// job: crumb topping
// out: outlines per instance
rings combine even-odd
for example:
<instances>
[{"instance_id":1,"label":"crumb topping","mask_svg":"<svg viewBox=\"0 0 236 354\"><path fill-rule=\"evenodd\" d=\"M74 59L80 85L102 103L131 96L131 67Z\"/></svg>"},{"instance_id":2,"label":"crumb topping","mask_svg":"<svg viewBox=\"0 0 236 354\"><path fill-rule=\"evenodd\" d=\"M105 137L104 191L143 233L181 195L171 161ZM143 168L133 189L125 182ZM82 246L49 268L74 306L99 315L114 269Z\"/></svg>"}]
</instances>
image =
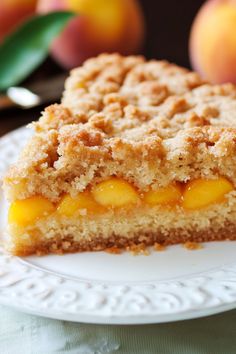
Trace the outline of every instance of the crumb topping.
<instances>
[{"instance_id":1,"label":"crumb topping","mask_svg":"<svg viewBox=\"0 0 236 354\"><path fill-rule=\"evenodd\" d=\"M203 247L200 243L187 241L187 243L186 241L183 245L185 249L186 248L188 250L195 250L202 249Z\"/></svg>"},{"instance_id":2,"label":"crumb topping","mask_svg":"<svg viewBox=\"0 0 236 354\"><path fill-rule=\"evenodd\" d=\"M150 253L148 249L146 244L141 242L142 243L130 245L126 247L126 250L130 252L133 256L142 255L148 256Z\"/></svg>"},{"instance_id":3,"label":"crumb topping","mask_svg":"<svg viewBox=\"0 0 236 354\"><path fill-rule=\"evenodd\" d=\"M155 242L153 246L154 250L157 251L162 251L166 250L166 246L162 244Z\"/></svg>"},{"instance_id":4,"label":"crumb topping","mask_svg":"<svg viewBox=\"0 0 236 354\"><path fill-rule=\"evenodd\" d=\"M143 57L137 56L123 57L117 54L104 54L95 58L87 60L82 67L74 69L66 82L62 103L47 107L38 122L33 123L35 134L23 152L17 164L11 168L5 179L5 188L8 193L9 199L24 198L37 192L54 201L64 192L74 194L84 190L86 186L114 175L119 176L134 184L139 189L144 190L168 185L173 181L185 182L194 178L214 178L218 175L227 176L236 186L236 87L230 84L220 85L210 85L201 79L198 74L164 61L146 61Z\"/></svg>"},{"instance_id":5,"label":"crumb topping","mask_svg":"<svg viewBox=\"0 0 236 354\"><path fill-rule=\"evenodd\" d=\"M122 253L122 249L114 246L115 247L110 247L105 249L105 252L112 254L120 254Z\"/></svg>"}]
</instances>

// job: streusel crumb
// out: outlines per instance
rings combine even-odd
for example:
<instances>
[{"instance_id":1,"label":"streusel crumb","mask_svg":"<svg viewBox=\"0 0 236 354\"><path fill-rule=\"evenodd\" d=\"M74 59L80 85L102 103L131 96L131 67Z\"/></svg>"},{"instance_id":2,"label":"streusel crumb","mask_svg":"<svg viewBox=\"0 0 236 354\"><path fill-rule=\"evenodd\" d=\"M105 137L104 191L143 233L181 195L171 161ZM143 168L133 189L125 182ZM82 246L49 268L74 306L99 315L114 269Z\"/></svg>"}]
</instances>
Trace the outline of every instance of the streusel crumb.
<instances>
[{"instance_id":1,"label":"streusel crumb","mask_svg":"<svg viewBox=\"0 0 236 354\"><path fill-rule=\"evenodd\" d=\"M163 251L167 248L164 246L165 245L155 242L153 246L154 250L157 251Z\"/></svg>"},{"instance_id":2,"label":"streusel crumb","mask_svg":"<svg viewBox=\"0 0 236 354\"><path fill-rule=\"evenodd\" d=\"M194 242L187 241L189 242L184 243L183 247L184 245L184 249L185 248L188 250L196 250L201 249L203 248L202 244Z\"/></svg>"},{"instance_id":3,"label":"streusel crumb","mask_svg":"<svg viewBox=\"0 0 236 354\"><path fill-rule=\"evenodd\" d=\"M236 184L236 88L230 84L212 86L203 81L197 74L164 61L145 61L143 57L123 57L117 54L108 55L104 54L85 62L82 67L72 70L71 75L66 82L66 87L61 104L48 107L43 113L38 122L34 123L36 134L24 151L19 161L9 172L5 179L5 187L10 199L20 199L38 193L53 201L57 201L60 195L68 191L73 195L84 190L87 186L113 175L121 176L141 190L169 185L173 180L183 182L196 178L213 178L217 175L223 175ZM19 188L22 183L25 188Z\"/></svg>"},{"instance_id":4,"label":"streusel crumb","mask_svg":"<svg viewBox=\"0 0 236 354\"><path fill-rule=\"evenodd\" d=\"M112 254L118 254L122 253L122 249L117 247L108 247L110 248L106 248L105 251L106 252Z\"/></svg>"},{"instance_id":5,"label":"streusel crumb","mask_svg":"<svg viewBox=\"0 0 236 354\"><path fill-rule=\"evenodd\" d=\"M150 254L149 250L148 249L146 244L144 243L141 243L137 244L133 244L129 246L126 247L126 250L130 252L131 254L135 256L140 255L144 255L146 256Z\"/></svg>"}]
</instances>

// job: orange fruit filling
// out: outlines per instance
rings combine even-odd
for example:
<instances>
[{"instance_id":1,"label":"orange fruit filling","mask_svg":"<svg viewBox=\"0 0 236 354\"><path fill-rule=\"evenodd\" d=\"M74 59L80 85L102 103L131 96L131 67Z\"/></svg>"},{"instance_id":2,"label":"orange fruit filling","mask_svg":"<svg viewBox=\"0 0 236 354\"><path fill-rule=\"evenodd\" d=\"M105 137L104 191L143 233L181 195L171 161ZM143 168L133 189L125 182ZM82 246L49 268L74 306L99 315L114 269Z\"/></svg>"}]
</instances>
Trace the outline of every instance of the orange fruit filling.
<instances>
[{"instance_id":1,"label":"orange fruit filling","mask_svg":"<svg viewBox=\"0 0 236 354\"><path fill-rule=\"evenodd\" d=\"M52 202L41 196L35 196L22 200L18 200L12 203L9 209L8 218L9 223L15 223L19 225L24 226L35 223L36 220L45 216L52 213L56 209Z\"/></svg>"},{"instance_id":2,"label":"orange fruit filling","mask_svg":"<svg viewBox=\"0 0 236 354\"><path fill-rule=\"evenodd\" d=\"M151 190L145 193L143 197L143 201L148 204L152 205L156 205L161 204L161 205L178 203L181 199L182 194L181 191L181 186L179 185L169 185L169 186L155 190Z\"/></svg>"},{"instance_id":3,"label":"orange fruit filling","mask_svg":"<svg viewBox=\"0 0 236 354\"><path fill-rule=\"evenodd\" d=\"M74 198L69 195L64 195L57 206L42 196L35 196L22 200L18 200L12 203L9 209L8 219L10 223L15 223L21 226L26 226L35 223L35 221L56 211L60 215L71 217L77 214L83 215L83 213L77 213L82 210L86 210L84 214L91 213L91 214L104 212L109 208L131 207L135 205L143 203L151 206L160 205L168 205L172 206L178 204L182 206L185 210L197 210L203 208L212 204L221 202L225 200L225 195L234 189L232 183L222 176L213 180L201 179L197 179L184 184L174 184L155 190L151 190L143 194L139 194L131 184L121 178L111 177L111 178L101 182L94 186L91 190L80 193Z\"/></svg>"},{"instance_id":4,"label":"orange fruit filling","mask_svg":"<svg viewBox=\"0 0 236 354\"><path fill-rule=\"evenodd\" d=\"M69 195L64 195L57 208L58 213L65 216L70 217L80 210L86 210L86 212L91 212L95 213L103 210L104 208L102 207L98 204L96 202L93 198L90 192L86 191L81 193L80 193L74 198Z\"/></svg>"},{"instance_id":5,"label":"orange fruit filling","mask_svg":"<svg viewBox=\"0 0 236 354\"><path fill-rule=\"evenodd\" d=\"M197 209L208 206L208 205L216 203L223 201L226 194L233 190L233 184L223 177L218 178L213 180L202 179L198 179L188 182L185 187L183 195L183 200L182 204L183 208L192 210Z\"/></svg>"},{"instance_id":6,"label":"orange fruit filling","mask_svg":"<svg viewBox=\"0 0 236 354\"><path fill-rule=\"evenodd\" d=\"M99 183L93 187L91 192L96 202L103 206L108 207L114 207L112 208L127 206L135 204L139 201L139 196L137 192L131 184L124 180L114 177L111 178L100 183Z\"/></svg>"}]
</instances>

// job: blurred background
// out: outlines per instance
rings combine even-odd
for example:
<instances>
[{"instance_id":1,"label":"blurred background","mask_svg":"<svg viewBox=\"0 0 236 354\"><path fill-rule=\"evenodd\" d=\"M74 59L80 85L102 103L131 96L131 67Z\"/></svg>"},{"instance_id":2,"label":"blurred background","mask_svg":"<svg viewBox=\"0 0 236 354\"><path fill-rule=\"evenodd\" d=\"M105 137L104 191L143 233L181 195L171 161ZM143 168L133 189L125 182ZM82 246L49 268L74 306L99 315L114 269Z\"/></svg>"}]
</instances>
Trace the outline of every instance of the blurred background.
<instances>
[{"instance_id":1,"label":"blurred background","mask_svg":"<svg viewBox=\"0 0 236 354\"><path fill-rule=\"evenodd\" d=\"M119 17L123 16L119 6L119 0L105 0L100 3L106 4L97 8L93 6L98 0L79 0L85 14L89 14L94 21L89 30L82 31L87 25L83 19L76 25L67 30L68 34L63 34L54 42L50 55L22 84L26 86L58 75L63 72L67 72L72 67L76 66L88 56L93 55L97 52L105 50L118 51L126 53L139 52L148 58L165 59L189 68L194 64L190 59L189 43L190 31L197 13L204 1L196 0L192 1L186 0L177 1L173 0L160 1L156 0L137 0L131 1L139 8L130 12L128 21L125 26L123 37L116 42L114 38L119 31ZM0 40L5 36L4 29L11 22L12 26L19 21L19 16L26 17L36 12L42 14L63 9L62 0L1 0L0 9ZM13 109L0 111L0 135L38 118L43 107L42 105L29 110ZM79 28L80 33L80 48L69 48L70 39ZM107 4L114 2L116 7L117 26L112 22L108 12ZM102 37L100 48L94 49ZM198 43L198 33L194 42ZM107 22L104 27L104 17ZM66 53L71 53L70 58ZM76 4L75 0L70 3ZM126 12L130 11L127 6ZM105 12L108 14L106 19ZM72 59L76 57L77 61ZM235 11L236 17L236 4Z\"/></svg>"},{"instance_id":2,"label":"blurred background","mask_svg":"<svg viewBox=\"0 0 236 354\"><path fill-rule=\"evenodd\" d=\"M161 1L157 0L140 0L145 15L146 23L146 40L144 46L144 54L149 58L166 59L186 67L191 67L189 58L188 45L191 26L196 15L201 6L206 1L202 0L180 0L182 1L168 0Z\"/></svg>"}]
</instances>

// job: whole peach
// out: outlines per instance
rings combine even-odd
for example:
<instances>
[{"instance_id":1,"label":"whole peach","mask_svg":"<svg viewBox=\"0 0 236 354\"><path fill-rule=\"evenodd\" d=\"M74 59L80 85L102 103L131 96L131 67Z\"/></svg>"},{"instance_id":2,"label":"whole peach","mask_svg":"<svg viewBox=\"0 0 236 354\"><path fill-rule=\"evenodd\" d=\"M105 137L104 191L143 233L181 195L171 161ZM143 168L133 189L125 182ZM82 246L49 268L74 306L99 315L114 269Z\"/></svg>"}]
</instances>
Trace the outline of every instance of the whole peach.
<instances>
[{"instance_id":1,"label":"whole peach","mask_svg":"<svg viewBox=\"0 0 236 354\"><path fill-rule=\"evenodd\" d=\"M208 0L201 8L197 15L193 24L190 36L190 57L193 68L199 72L204 77L213 83L218 83L231 82L236 83L236 0Z\"/></svg>"},{"instance_id":2,"label":"whole peach","mask_svg":"<svg viewBox=\"0 0 236 354\"><path fill-rule=\"evenodd\" d=\"M71 20L64 30L54 42L51 48L51 54L61 65L67 68L71 68L79 65L86 59L101 52L109 52L118 51L124 54L135 53L140 49L144 35L144 20L137 0L39 0L37 9L39 13L45 13L58 10L70 10L79 14L75 18Z\"/></svg>"},{"instance_id":3,"label":"whole peach","mask_svg":"<svg viewBox=\"0 0 236 354\"><path fill-rule=\"evenodd\" d=\"M36 11L36 6L37 0L1 0L0 5L0 41L19 23L28 16L32 14Z\"/></svg>"}]
</instances>

